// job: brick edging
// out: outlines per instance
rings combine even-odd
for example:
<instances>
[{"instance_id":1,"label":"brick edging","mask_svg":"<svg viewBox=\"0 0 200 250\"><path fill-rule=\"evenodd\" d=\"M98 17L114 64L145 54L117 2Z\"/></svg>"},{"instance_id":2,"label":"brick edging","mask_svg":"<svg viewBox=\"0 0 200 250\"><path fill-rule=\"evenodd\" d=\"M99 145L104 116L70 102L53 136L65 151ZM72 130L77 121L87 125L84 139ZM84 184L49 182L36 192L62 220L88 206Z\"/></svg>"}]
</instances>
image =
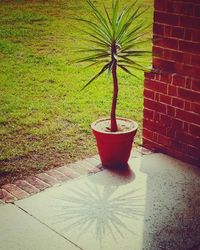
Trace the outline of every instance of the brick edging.
<instances>
[{"instance_id":1,"label":"brick edging","mask_svg":"<svg viewBox=\"0 0 200 250\"><path fill-rule=\"evenodd\" d=\"M92 157L72 163L59 167L51 169L41 173L35 175L29 176L22 180L17 180L13 183L3 185L0 189L0 203L12 203L16 201L21 199L26 198L34 194L41 192L50 187L61 184L63 182L69 181L76 178L97 173L103 170L105 168L101 164L100 160L98 155ZM146 154L150 154L151 152L150 150L140 147L138 147L133 150L132 149L131 158L136 158Z\"/></svg>"},{"instance_id":2,"label":"brick edging","mask_svg":"<svg viewBox=\"0 0 200 250\"><path fill-rule=\"evenodd\" d=\"M39 173L33 176L29 176L22 180L17 180L13 183L3 185L0 189L0 203L12 203L16 201L30 196L46 189L53 186L61 184L62 182L71 180L85 175L89 175L94 174L103 170L103 168L101 164L98 156L92 156L94 157L84 159L77 162L68 164L61 167L51 169L41 173Z\"/></svg>"}]
</instances>

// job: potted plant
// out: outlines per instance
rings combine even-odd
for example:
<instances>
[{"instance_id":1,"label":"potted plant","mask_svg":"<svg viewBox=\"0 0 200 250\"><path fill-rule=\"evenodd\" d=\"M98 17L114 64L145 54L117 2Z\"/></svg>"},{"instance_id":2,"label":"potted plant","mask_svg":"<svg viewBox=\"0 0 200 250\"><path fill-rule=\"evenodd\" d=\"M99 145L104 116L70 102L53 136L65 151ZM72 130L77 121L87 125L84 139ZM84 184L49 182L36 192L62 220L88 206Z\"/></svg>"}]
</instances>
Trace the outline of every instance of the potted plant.
<instances>
[{"instance_id":1,"label":"potted plant","mask_svg":"<svg viewBox=\"0 0 200 250\"><path fill-rule=\"evenodd\" d=\"M101 119L92 123L91 127L96 138L98 150L103 166L108 167L115 167L127 165L131 150L134 137L138 128L138 124L134 121L128 119L116 117L116 110L118 94L118 83L117 72L118 68L131 75L135 76L131 69L146 71L146 68L138 62L137 58L144 56L152 52L137 47L148 40L145 35L149 25L135 22L146 10L141 10L141 8L136 6L136 2L126 7L119 11L119 0L112 1L112 11L111 16L104 5L104 13L98 10L91 0L86 0L91 8L93 16L95 20L92 21L80 18L75 19L86 24L87 30L84 31L88 36L91 47L80 51L89 53L89 55L85 56L78 61L81 62L89 62L90 66L103 64L100 71L88 81L82 89L84 89L102 74L107 71L112 74L113 88L113 94L111 110L109 118ZM140 38L145 37L145 40Z\"/></svg>"}]
</instances>

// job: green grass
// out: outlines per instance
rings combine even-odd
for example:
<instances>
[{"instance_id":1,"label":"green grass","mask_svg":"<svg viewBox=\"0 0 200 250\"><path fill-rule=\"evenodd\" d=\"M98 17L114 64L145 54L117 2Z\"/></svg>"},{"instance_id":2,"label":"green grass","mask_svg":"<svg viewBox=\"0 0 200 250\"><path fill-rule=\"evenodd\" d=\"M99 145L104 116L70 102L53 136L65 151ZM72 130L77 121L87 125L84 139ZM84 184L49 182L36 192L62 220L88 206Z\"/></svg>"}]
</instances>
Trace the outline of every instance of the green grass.
<instances>
[{"instance_id":1,"label":"green grass","mask_svg":"<svg viewBox=\"0 0 200 250\"><path fill-rule=\"evenodd\" d=\"M51 164L53 156L59 163L58 155L62 157L63 161L67 162L96 153L95 142L90 130L90 123L96 119L105 116L109 116L111 106L112 90L112 82L110 77L103 76L84 91L80 92L81 87L93 76L97 69L86 68L73 62L80 56L75 50L83 46L83 36L75 27L82 25L69 18L74 16L89 17L89 8L84 0L76 1L72 0L42 1L19 1L1 1L0 8L0 139L0 172L25 171L30 167L23 159L31 159L31 169L39 169ZM137 120L140 126L137 142L141 141L141 134L143 99L143 74L139 72L140 81L119 71L119 95L117 111L117 115ZM139 1L145 8L147 4L150 8L146 14L144 22L152 22L152 0ZM102 6L102 1L96 0L96 6ZM43 155L38 161L33 158L39 155ZM104 1L106 5L111 4L111 1ZM121 0L122 5L128 1Z\"/></svg>"}]
</instances>

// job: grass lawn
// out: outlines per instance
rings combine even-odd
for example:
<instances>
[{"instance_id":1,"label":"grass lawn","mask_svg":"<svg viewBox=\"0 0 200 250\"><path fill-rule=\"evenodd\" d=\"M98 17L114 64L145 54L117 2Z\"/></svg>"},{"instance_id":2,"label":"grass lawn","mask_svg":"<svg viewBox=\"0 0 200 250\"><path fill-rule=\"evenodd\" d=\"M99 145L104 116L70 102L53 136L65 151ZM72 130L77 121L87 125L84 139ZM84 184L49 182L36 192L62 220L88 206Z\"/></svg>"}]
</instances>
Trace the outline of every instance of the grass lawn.
<instances>
[{"instance_id":1,"label":"grass lawn","mask_svg":"<svg viewBox=\"0 0 200 250\"><path fill-rule=\"evenodd\" d=\"M96 119L105 116L109 116L111 106L112 90L111 78L105 75L95 82L81 93L80 88L97 72L97 68L86 68L82 65L77 65L74 61L80 57L76 49L83 46L83 36L76 27L81 25L68 18L74 16L89 17L89 8L85 0L23 1L18 0L14 1L0 1L0 177L0 185L33 172L60 165L77 160L96 153L95 142L90 129L90 123ZM140 81L119 71L119 95L117 111L117 115L133 119L139 122L140 128L135 142L141 142L141 134L143 99L143 74L139 73ZM138 19L138 22L152 22L153 0L137 0L143 6L151 6L146 13L145 20ZM96 5L101 6L102 1L95 0ZM111 0L102 2L111 6ZM122 5L128 1L121 0Z\"/></svg>"}]
</instances>

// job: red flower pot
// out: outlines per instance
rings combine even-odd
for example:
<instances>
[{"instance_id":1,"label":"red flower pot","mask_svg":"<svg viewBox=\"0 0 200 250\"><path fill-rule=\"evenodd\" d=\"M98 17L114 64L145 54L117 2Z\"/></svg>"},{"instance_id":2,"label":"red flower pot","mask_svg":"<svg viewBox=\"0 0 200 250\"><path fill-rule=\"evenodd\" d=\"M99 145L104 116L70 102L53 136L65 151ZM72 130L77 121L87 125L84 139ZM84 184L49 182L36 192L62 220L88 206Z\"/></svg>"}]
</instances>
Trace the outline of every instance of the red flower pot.
<instances>
[{"instance_id":1,"label":"red flower pot","mask_svg":"<svg viewBox=\"0 0 200 250\"><path fill-rule=\"evenodd\" d=\"M108 118L104 118L106 119L101 119L96 121L92 123L91 128L92 126L93 134L95 135L99 154L103 166L110 168L120 167L125 166L127 166L131 151L134 137L137 131L138 125L137 123L131 120L122 118L117 118L117 123L120 124L121 128L125 128L123 130L115 132L110 132L107 128L107 130L103 129L108 126L109 126L110 119Z\"/></svg>"}]
</instances>

